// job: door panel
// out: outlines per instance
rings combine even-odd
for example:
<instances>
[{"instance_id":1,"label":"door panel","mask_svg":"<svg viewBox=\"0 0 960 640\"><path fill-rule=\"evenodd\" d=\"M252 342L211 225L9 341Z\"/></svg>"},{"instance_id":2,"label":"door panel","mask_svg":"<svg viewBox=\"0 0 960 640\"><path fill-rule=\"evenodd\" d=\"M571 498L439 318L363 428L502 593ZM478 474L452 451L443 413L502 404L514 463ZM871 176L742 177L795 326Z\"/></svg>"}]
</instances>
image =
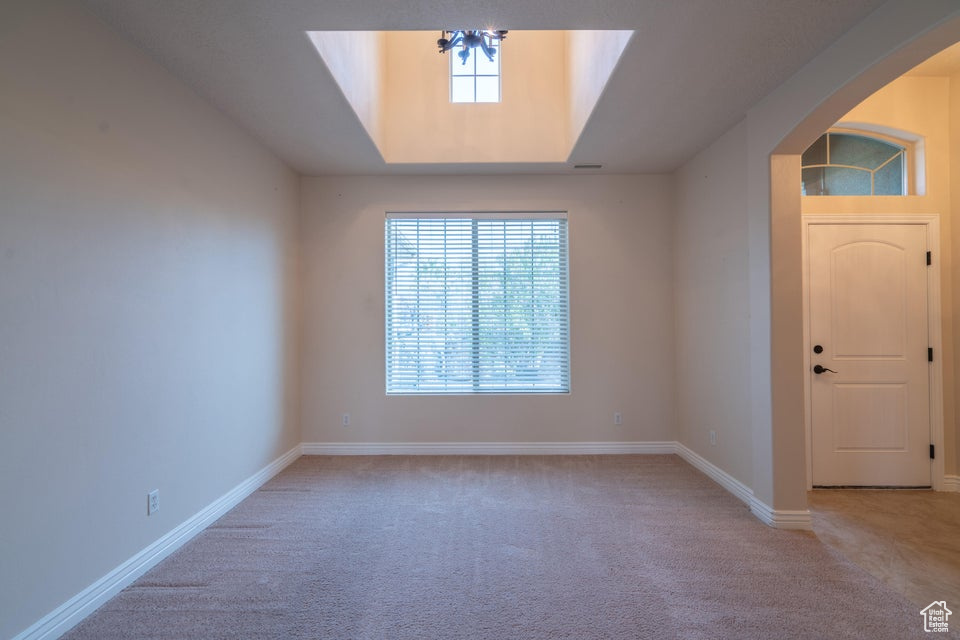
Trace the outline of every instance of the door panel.
<instances>
[{"instance_id":1,"label":"door panel","mask_svg":"<svg viewBox=\"0 0 960 640\"><path fill-rule=\"evenodd\" d=\"M930 465L928 447L930 442L927 302L926 227L918 224L810 224L808 230L810 313L810 350L820 344L823 353L811 353L811 363L828 369L818 375L811 370L812 465L814 486L930 486Z\"/></svg>"},{"instance_id":2,"label":"door panel","mask_svg":"<svg viewBox=\"0 0 960 640\"><path fill-rule=\"evenodd\" d=\"M832 339L835 358L851 359L904 357L906 349L906 253L903 248L876 242L860 242L835 248L832 253L831 281Z\"/></svg>"},{"instance_id":3,"label":"door panel","mask_svg":"<svg viewBox=\"0 0 960 640\"><path fill-rule=\"evenodd\" d=\"M905 409L908 405L907 384L851 384L833 383L833 413L834 437L833 446L836 451L905 451L907 447L907 415Z\"/></svg>"}]
</instances>

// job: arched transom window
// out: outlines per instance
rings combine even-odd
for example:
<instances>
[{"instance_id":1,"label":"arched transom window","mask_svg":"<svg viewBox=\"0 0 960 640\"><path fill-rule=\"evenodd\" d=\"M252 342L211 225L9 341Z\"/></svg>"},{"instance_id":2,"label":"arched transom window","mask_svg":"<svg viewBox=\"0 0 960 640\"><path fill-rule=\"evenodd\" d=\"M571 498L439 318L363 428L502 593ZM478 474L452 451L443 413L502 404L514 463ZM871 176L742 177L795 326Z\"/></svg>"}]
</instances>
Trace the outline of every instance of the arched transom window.
<instances>
[{"instance_id":1,"label":"arched transom window","mask_svg":"<svg viewBox=\"0 0 960 640\"><path fill-rule=\"evenodd\" d=\"M802 193L809 196L820 195L907 195L907 147L880 138L850 133L828 132L811 145L802 156Z\"/></svg>"}]
</instances>

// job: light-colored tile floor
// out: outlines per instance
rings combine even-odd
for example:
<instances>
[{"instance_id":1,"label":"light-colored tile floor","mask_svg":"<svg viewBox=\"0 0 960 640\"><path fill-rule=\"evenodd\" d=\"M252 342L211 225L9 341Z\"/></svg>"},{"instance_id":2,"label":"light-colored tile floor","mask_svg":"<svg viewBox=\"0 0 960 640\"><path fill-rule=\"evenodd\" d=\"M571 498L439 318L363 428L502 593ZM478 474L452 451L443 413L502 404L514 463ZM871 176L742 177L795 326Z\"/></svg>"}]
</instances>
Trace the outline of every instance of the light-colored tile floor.
<instances>
[{"instance_id":1,"label":"light-colored tile floor","mask_svg":"<svg viewBox=\"0 0 960 640\"><path fill-rule=\"evenodd\" d=\"M960 494L928 491L896 490L815 490L808 493L809 507L812 513L814 533L826 544L835 549L919 606L925 606L934 600L945 600L960 607Z\"/></svg>"}]
</instances>

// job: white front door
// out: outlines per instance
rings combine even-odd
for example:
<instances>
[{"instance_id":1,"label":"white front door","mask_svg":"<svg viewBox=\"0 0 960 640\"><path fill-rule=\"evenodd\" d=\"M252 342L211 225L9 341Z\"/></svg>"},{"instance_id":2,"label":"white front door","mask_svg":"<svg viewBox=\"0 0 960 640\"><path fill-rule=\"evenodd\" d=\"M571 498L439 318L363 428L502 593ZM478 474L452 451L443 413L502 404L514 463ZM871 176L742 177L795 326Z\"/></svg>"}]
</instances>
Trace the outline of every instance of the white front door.
<instances>
[{"instance_id":1,"label":"white front door","mask_svg":"<svg viewBox=\"0 0 960 640\"><path fill-rule=\"evenodd\" d=\"M809 277L809 337L810 360L812 481L814 486L931 486L930 454L930 424L926 261L927 235L925 224L815 224L808 227Z\"/></svg>"}]
</instances>

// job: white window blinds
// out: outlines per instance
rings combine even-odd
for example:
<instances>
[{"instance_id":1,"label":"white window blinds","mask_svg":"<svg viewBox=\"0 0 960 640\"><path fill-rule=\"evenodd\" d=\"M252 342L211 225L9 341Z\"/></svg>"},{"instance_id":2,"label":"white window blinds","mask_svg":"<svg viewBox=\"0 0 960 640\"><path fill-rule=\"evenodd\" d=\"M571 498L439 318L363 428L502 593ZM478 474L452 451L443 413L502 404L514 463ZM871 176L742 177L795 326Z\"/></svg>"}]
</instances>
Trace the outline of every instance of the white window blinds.
<instances>
[{"instance_id":1,"label":"white window blinds","mask_svg":"<svg viewBox=\"0 0 960 640\"><path fill-rule=\"evenodd\" d=\"M569 335L567 221L564 213L512 214L388 214L386 221L386 389L388 394L497 393L565 393L569 391Z\"/></svg>"}]
</instances>

